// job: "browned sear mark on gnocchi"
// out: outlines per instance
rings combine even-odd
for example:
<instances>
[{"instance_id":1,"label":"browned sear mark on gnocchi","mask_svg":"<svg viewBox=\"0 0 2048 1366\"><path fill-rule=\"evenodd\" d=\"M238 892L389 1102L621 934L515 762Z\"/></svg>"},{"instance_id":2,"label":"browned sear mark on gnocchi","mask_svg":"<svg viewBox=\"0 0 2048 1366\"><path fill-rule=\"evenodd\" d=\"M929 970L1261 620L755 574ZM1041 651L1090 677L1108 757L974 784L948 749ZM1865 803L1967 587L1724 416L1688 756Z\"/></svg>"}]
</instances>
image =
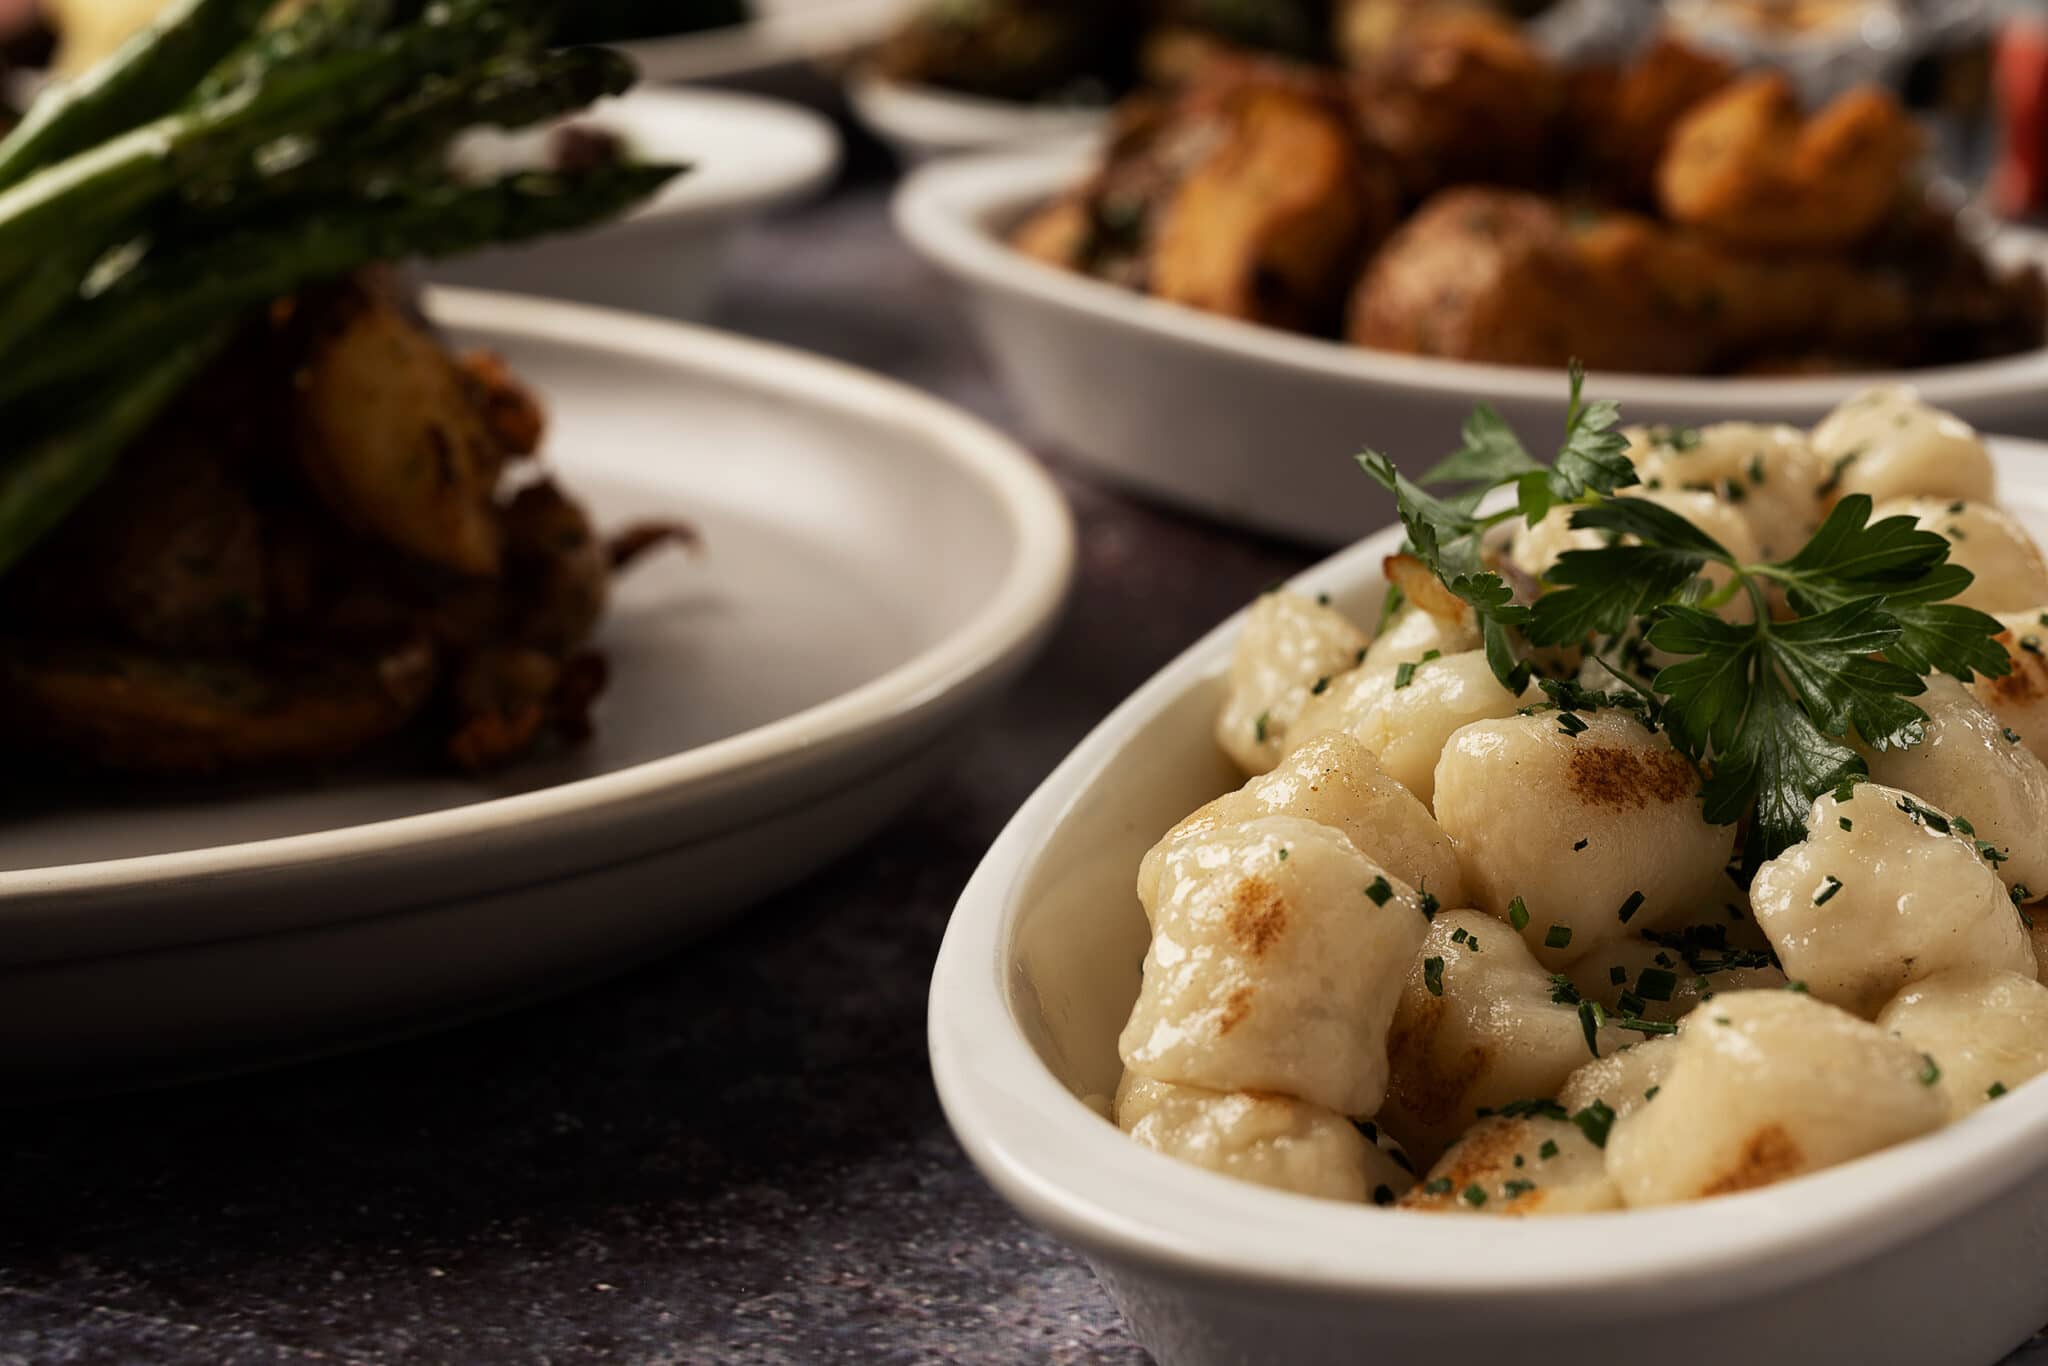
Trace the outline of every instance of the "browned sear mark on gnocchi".
<instances>
[{"instance_id":1,"label":"browned sear mark on gnocchi","mask_svg":"<svg viewBox=\"0 0 2048 1366\"><path fill-rule=\"evenodd\" d=\"M1392 1094L1417 1120L1435 1127L1453 1118L1474 1081L1489 1067L1491 1050L1474 1044L1452 1062L1431 1058L1447 1009L1443 998L1431 997L1424 1000L1416 1017L1405 1025L1397 1020L1388 1039Z\"/></svg>"},{"instance_id":2,"label":"browned sear mark on gnocchi","mask_svg":"<svg viewBox=\"0 0 2048 1366\"><path fill-rule=\"evenodd\" d=\"M1285 896L1279 889L1260 878L1246 878L1234 888L1225 924L1234 942L1254 958L1261 957L1284 933L1287 928L1289 913Z\"/></svg>"},{"instance_id":3,"label":"browned sear mark on gnocchi","mask_svg":"<svg viewBox=\"0 0 2048 1366\"><path fill-rule=\"evenodd\" d=\"M1588 802L1623 810L1638 809L1651 804L1669 804L1691 797L1697 788L1697 778L1689 763L1678 752L1667 749L1645 750L1585 744L1572 750L1568 763L1568 780L1572 791Z\"/></svg>"},{"instance_id":4,"label":"browned sear mark on gnocchi","mask_svg":"<svg viewBox=\"0 0 2048 1366\"><path fill-rule=\"evenodd\" d=\"M1255 993L1252 987L1240 987L1233 991L1226 999L1218 1020L1218 1035L1227 1035L1249 1015Z\"/></svg>"},{"instance_id":5,"label":"browned sear mark on gnocchi","mask_svg":"<svg viewBox=\"0 0 2048 1366\"><path fill-rule=\"evenodd\" d=\"M1769 1124L1756 1131L1744 1145L1734 1167L1699 1191L1701 1197L1729 1194L1762 1187L1799 1173L1806 1165L1804 1154L1794 1139L1780 1124Z\"/></svg>"}]
</instances>

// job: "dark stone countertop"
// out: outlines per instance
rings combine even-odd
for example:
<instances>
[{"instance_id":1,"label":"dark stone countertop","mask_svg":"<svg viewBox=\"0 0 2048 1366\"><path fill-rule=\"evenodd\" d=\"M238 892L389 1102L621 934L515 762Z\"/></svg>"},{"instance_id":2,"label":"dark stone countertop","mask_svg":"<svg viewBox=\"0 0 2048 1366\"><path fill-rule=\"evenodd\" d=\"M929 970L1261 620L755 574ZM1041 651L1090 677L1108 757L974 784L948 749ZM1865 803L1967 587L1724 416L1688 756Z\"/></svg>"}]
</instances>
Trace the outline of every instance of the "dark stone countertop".
<instances>
[{"instance_id":1,"label":"dark stone countertop","mask_svg":"<svg viewBox=\"0 0 2048 1366\"><path fill-rule=\"evenodd\" d=\"M1203 630L1311 555L1141 506L1061 471L1081 524L1082 570L1072 609L1044 655L934 792L872 845L703 942L621 979L509 1017L339 1060L182 1090L0 1115L0 1363L543 1362L1144 1362L1080 1259L1021 1223L971 1170L946 1129L926 1069L924 1009L929 970L956 894L1007 816L1098 717ZM934 390L1002 423L1009 417L944 293L887 232L881 192L869 186L754 231L741 244L719 320L738 329L837 355Z\"/></svg>"}]
</instances>

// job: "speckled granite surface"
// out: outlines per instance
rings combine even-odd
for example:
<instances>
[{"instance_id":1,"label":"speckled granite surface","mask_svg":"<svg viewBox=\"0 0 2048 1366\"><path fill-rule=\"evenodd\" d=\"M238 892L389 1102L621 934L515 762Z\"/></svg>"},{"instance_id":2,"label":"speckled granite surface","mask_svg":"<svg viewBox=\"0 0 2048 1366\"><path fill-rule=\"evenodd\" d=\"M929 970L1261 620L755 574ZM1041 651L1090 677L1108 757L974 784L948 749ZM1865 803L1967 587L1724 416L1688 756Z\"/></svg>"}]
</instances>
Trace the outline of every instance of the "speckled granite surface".
<instances>
[{"instance_id":1,"label":"speckled granite surface","mask_svg":"<svg viewBox=\"0 0 2048 1366\"><path fill-rule=\"evenodd\" d=\"M1082 588L1049 650L938 789L882 839L695 948L574 997L452 1034L269 1076L62 1108L0 1114L0 1363L329 1362L1142 1363L1080 1261L1015 1219L966 1164L943 1124L926 1069L923 1018L927 974L955 895L1005 818L1097 717L1202 630L1307 555L1141 507L1076 479L1065 480L1082 522ZM942 295L887 234L879 192L867 188L757 232L743 244L722 315L729 325L861 361L1008 420Z\"/></svg>"}]
</instances>

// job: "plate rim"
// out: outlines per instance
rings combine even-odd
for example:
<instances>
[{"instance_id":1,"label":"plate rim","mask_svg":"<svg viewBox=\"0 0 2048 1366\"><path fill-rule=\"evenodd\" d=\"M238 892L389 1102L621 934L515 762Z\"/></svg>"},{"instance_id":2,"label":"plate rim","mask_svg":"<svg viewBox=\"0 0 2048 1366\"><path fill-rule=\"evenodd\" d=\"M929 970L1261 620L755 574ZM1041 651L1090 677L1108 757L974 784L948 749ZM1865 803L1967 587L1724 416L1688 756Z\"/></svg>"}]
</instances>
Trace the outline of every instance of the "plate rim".
<instances>
[{"instance_id":1,"label":"plate rim","mask_svg":"<svg viewBox=\"0 0 2048 1366\"><path fill-rule=\"evenodd\" d=\"M1272 369L1355 385L1563 408L1554 370L1408 355L1290 333L1138 294L1027 257L987 230L991 220L1045 200L1079 178L1091 165L1089 150L1071 146L1000 149L937 160L918 167L899 185L892 199L892 217L915 251L955 280L1025 299L1095 323L1147 334L1162 341ZM1826 411L1850 392L1875 384L1911 384L1938 407L2016 399L2048 389L2048 339L2041 347L2012 356L1938 367L1794 377L1712 377L1588 371L1600 392L1627 407L1718 411L1750 410L1760 419L1788 412ZM2048 265L2048 232L2001 224L1994 241Z\"/></svg>"},{"instance_id":2,"label":"plate rim","mask_svg":"<svg viewBox=\"0 0 2048 1366\"><path fill-rule=\"evenodd\" d=\"M1111 110L1106 106L1064 106L1003 100L893 79L864 66L849 72L845 84L847 100L856 116L877 136L926 156L990 149L1014 150L1021 145L1035 149L1074 142L1093 147L1110 126Z\"/></svg>"},{"instance_id":3,"label":"plate rim","mask_svg":"<svg viewBox=\"0 0 2048 1366\"><path fill-rule=\"evenodd\" d=\"M0 871L0 921L7 907L175 883L262 875L310 865L416 853L429 846L505 834L532 824L626 808L657 795L679 800L692 788L743 782L806 752L853 745L933 712L1032 644L1056 620L1073 577L1077 537L1071 511L1049 473L1016 441L969 412L891 379L825 357L703 326L582 304L497 292L435 286L426 292L426 312L438 322L656 361L866 420L898 426L979 483L1013 531L1018 545L998 584L959 626L885 673L822 702L718 740L602 774L441 809L304 833L146 855Z\"/></svg>"},{"instance_id":4,"label":"plate rim","mask_svg":"<svg viewBox=\"0 0 2048 1366\"><path fill-rule=\"evenodd\" d=\"M1373 1210L1374 1224L1361 1226L1359 1207L1251 1185L1139 1148L1069 1090L1042 1059L1011 1006L1020 894L1048 833L1064 824L1104 769L1124 760L1130 739L1192 688L1223 671L1246 613L1240 608L1142 683L1076 745L1014 814L970 878L951 915L930 982L925 1025L934 1081L949 1127L985 1180L1027 1217L1095 1254L1211 1282L1418 1304L1482 1297L1504 1305L1559 1304L1562 1295L1657 1294L1662 1300L1715 1303L1782 1286L1788 1266L1816 1278L1969 1212L2039 1169L2048 1121L2048 1078L2035 1078L2003 1099L1927 1136L1775 1186L1683 1205L1525 1220L1448 1219L1421 1211ZM1389 526L1318 562L1287 582L1297 592L1349 593L1370 582L1403 533ZM1994 437L2001 482L2048 510L2048 442Z\"/></svg>"},{"instance_id":5,"label":"plate rim","mask_svg":"<svg viewBox=\"0 0 2048 1366\"><path fill-rule=\"evenodd\" d=\"M701 33L634 40L609 44L630 56L652 81L675 83L743 79L794 63L823 61L843 55L886 34L890 27L913 8L914 0L839 0L831 6L769 14L736 25Z\"/></svg>"}]
</instances>

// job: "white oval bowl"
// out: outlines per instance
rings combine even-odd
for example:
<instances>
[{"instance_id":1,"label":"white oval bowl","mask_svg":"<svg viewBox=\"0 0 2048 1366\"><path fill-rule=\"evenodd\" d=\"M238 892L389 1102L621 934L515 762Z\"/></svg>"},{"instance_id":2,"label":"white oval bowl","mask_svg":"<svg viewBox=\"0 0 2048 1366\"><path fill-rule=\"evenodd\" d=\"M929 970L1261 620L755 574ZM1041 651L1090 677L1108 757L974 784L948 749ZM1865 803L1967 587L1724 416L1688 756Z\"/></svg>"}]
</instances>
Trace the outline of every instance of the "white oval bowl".
<instances>
[{"instance_id":1,"label":"white oval bowl","mask_svg":"<svg viewBox=\"0 0 2048 1366\"><path fill-rule=\"evenodd\" d=\"M1809 1366L1987 1366L2048 1319L2048 1080L2036 1080L1942 1132L1830 1170L1750 1193L1664 1209L1526 1220L1415 1213L1310 1199L1238 1182L1137 1147L1097 1112L1118 1081L1117 1035L1135 999L1149 934L1133 888L1143 851L1197 806L1242 781L1211 739L1223 673L1242 623L1241 613L1190 648L1100 724L1017 813L964 890L937 961L928 1008L933 1073L948 1120L973 1162L1024 1215L1070 1242L1088 1258L1140 1341L1165 1364L1427 1362L1437 1366L1582 1366L1589 1360L1638 1360L1658 1366ZM1380 560L1402 540L1391 528L1337 555L1294 581L1369 623L1381 600ZM2006 441L1999 450L2007 497L2037 535L2048 535L2048 445Z\"/></svg>"},{"instance_id":2,"label":"white oval bowl","mask_svg":"<svg viewBox=\"0 0 2048 1366\"><path fill-rule=\"evenodd\" d=\"M888 79L860 70L847 80L847 101L866 127L890 147L907 166L944 156L997 149L1076 143L1092 146L1107 126L1108 114L1104 109L1061 107L987 98Z\"/></svg>"},{"instance_id":3,"label":"white oval bowl","mask_svg":"<svg viewBox=\"0 0 2048 1366\"><path fill-rule=\"evenodd\" d=\"M1071 519L1059 492L1027 453L980 422L926 396L836 363L698 328L547 301L435 290L427 309L464 344L492 346L541 392L552 414L543 460L607 527L643 518L686 519L702 530L703 554L656 556L624 579L597 637L613 672L590 742L471 780L409 763L370 761L302 779L178 790L117 783L70 789L11 787L0 832L0 1074L9 1091L111 1084L274 1059L411 1030L572 985L639 960L802 877L865 838L909 802L971 721L1033 654L1062 605L1074 555Z\"/></svg>"},{"instance_id":4,"label":"white oval bowl","mask_svg":"<svg viewBox=\"0 0 2048 1366\"><path fill-rule=\"evenodd\" d=\"M1240 525L1332 546L1349 541L1357 527L1391 519L1392 504L1379 490L1358 488L1352 457L1367 440L1403 462L1429 461L1456 447L1461 423L1476 401L1490 401L1524 434L1543 441L1562 429L1567 386L1559 372L1399 355L1286 333L1156 300L1032 260L1008 246L1003 235L1029 211L1085 173L1090 157L1070 149L953 159L923 167L897 191L895 221L914 249L955 283L1010 394L1036 430L1103 474L1150 496ZM1733 419L1812 424L1843 398L1870 383L1903 380L1984 430L2048 436L2048 347L2001 360L1907 372L1806 378L1693 378L1595 373L1588 392L1619 401L1629 420L1690 425ZM2014 232L2008 249L2048 261L2048 241Z\"/></svg>"},{"instance_id":5,"label":"white oval bowl","mask_svg":"<svg viewBox=\"0 0 2048 1366\"><path fill-rule=\"evenodd\" d=\"M748 221L804 198L831 181L843 155L838 132L821 114L785 102L734 92L666 89L644 85L564 121L618 134L641 159L683 163L690 167L632 214L590 230L428 263L420 271L436 283L540 295L685 319L701 318L710 301L732 234ZM539 130L498 140L501 153L516 147L538 148L548 134Z\"/></svg>"}]
</instances>

